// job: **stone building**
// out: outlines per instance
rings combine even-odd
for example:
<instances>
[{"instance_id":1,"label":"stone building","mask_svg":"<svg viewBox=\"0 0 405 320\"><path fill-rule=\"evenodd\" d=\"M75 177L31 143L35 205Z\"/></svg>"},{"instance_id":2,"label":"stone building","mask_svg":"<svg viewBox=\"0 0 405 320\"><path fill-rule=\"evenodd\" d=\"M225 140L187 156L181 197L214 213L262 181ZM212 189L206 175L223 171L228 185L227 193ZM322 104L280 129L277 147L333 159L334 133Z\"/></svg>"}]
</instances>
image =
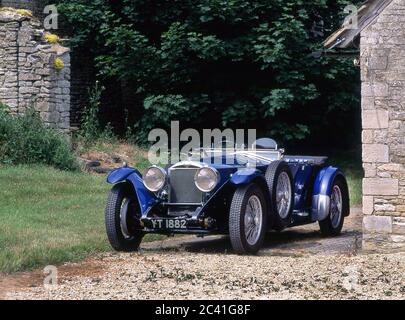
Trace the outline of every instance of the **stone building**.
<instances>
[{"instance_id":1,"label":"stone building","mask_svg":"<svg viewBox=\"0 0 405 320\"><path fill-rule=\"evenodd\" d=\"M362 88L362 120L363 166L364 170L363 189L363 251L405 251L405 0L369 0L360 9L358 13L358 24L357 28L344 27L331 36L325 43L326 49L335 51L359 48Z\"/></svg>"},{"instance_id":2,"label":"stone building","mask_svg":"<svg viewBox=\"0 0 405 320\"><path fill-rule=\"evenodd\" d=\"M0 102L9 106L12 113L22 113L29 106L34 106L40 113L45 122L52 127L68 132L70 128L70 59L69 50L56 43L52 44L45 41L44 32L39 21L27 14L14 10L0 10Z\"/></svg>"}]
</instances>

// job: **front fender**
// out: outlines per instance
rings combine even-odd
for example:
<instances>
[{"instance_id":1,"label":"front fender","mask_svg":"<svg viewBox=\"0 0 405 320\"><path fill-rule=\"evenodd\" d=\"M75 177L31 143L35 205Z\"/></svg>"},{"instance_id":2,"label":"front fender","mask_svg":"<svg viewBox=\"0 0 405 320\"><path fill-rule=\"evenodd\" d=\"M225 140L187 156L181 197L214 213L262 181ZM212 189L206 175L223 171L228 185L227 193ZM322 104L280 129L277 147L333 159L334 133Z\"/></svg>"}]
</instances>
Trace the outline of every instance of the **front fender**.
<instances>
[{"instance_id":1,"label":"front fender","mask_svg":"<svg viewBox=\"0 0 405 320\"><path fill-rule=\"evenodd\" d=\"M230 183L237 187L247 185L251 183L255 183L261 187L262 191L267 203L267 208L271 209L270 208L271 204L270 196L269 195L267 183L265 178L263 172L255 168L243 168L245 169L240 169L231 176ZM270 220L270 224L273 224L272 220ZM270 215L269 218L272 219L272 215ZM270 212L268 209L268 215Z\"/></svg>"},{"instance_id":2,"label":"front fender","mask_svg":"<svg viewBox=\"0 0 405 320\"><path fill-rule=\"evenodd\" d=\"M323 169L319 172L315 180L314 185L312 203L312 221L320 221L324 220L328 217L330 210L330 197L333 184L336 177L340 175L346 180L344 175L341 170L335 167L330 166Z\"/></svg>"},{"instance_id":3,"label":"front fender","mask_svg":"<svg viewBox=\"0 0 405 320\"><path fill-rule=\"evenodd\" d=\"M124 167L123 168L119 168L112 171L110 173L107 178L107 182L110 184L114 184L125 181L127 178L129 176L134 173L140 177L141 177L141 175L138 170L134 169L135 168Z\"/></svg>"},{"instance_id":4,"label":"front fender","mask_svg":"<svg viewBox=\"0 0 405 320\"><path fill-rule=\"evenodd\" d=\"M244 185L248 184L252 182L257 178L259 177L263 177L263 173L259 170L254 168L243 168L245 169L240 169L232 175L230 181L232 184L237 186Z\"/></svg>"},{"instance_id":5,"label":"front fender","mask_svg":"<svg viewBox=\"0 0 405 320\"><path fill-rule=\"evenodd\" d=\"M133 168L120 168L112 171L107 178L107 183L114 184L127 182L132 185L137 197L140 207L142 216L147 212L149 208L156 204L158 200L154 193L150 192L144 185L141 174L140 175L139 171Z\"/></svg>"}]
</instances>

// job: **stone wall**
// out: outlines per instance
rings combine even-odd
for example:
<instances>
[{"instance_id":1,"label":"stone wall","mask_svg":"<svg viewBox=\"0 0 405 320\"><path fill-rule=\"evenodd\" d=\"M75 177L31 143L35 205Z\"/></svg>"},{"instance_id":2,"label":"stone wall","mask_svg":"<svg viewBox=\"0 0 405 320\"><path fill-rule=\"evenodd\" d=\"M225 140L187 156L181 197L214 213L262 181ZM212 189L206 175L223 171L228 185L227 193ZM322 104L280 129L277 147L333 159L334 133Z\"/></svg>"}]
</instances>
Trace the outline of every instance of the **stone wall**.
<instances>
[{"instance_id":1,"label":"stone wall","mask_svg":"<svg viewBox=\"0 0 405 320\"><path fill-rule=\"evenodd\" d=\"M70 59L69 50L57 44L49 44L44 41L44 35L39 21L28 16L20 15L13 11L1 11L0 16L0 102L8 105L13 113L21 113L30 105L34 106L40 113L45 122L52 127L67 131L70 127ZM59 70L55 65L55 59L63 60L64 67Z\"/></svg>"},{"instance_id":2,"label":"stone wall","mask_svg":"<svg viewBox=\"0 0 405 320\"><path fill-rule=\"evenodd\" d=\"M4 7L8 7L25 9L29 10L33 12L35 16L42 16L44 8L49 2L49 0L0 0L0 4Z\"/></svg>"},{"instance_id":3,"label":"stone wall","mask_svg":"<svg viewBox=\"0 0 405 320\"><path fill-rule=\"evenodd\" d=\"M362 86L363 160L365 175L363 182L363 250L368 251L405 251L405 98L405 0L394 0L380 15L377 20L362 32L361 41Z\"/></svg>"},{"instance_id":4,"label":"stone wall","mask_svg":"<svg viewBox=\"0 0 405 320\"><path fill-rule=\"evenodd\" d=\"M88 89L94 84L95 74L94 64L92 56L90 55L88 51L75 48L77 49L73 52L71 52L71 78L70 117L70 125L75 128L80 126L81 119L83 110L88 100ZM54 3L49 0L0 0L0 4L5 7L27 9L33 11L34 15L43 19L45 15L43 12L46 5ZM63 36L65 35L65 31L60 23L57 31L59 35Z\"/></svg>"}]
</instances>

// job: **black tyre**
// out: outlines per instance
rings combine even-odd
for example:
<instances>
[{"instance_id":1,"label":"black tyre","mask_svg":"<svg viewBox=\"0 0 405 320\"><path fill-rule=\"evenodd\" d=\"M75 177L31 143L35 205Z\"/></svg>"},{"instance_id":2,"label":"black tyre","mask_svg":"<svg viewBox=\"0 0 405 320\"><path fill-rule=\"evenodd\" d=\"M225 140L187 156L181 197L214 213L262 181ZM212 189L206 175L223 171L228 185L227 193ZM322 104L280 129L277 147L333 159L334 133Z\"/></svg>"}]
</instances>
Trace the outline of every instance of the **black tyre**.
<instances>
[{"instance_id":1,"label":"black tyre","mask_svg":"<svg viewBox=\"0 0 405 320\"><path fill-rule=\"evenodd\" d=\"M332 187L330 197L330 210L328 217L324 220L319 222L320 230L322 235L327 237L340 235L343 227L344 221L344 217L348 215L350 208L350 204L348 190L346 182L343 178L338 176L334 181Z\"/></svg>"},{"instance_id":2,"label":"black tyre","mask_svg":"<svg viewBox=\"0 0 405 320\"><path fill-rule=\"evenodd\" d=\"M265 176L268 187L270 198L270 212L272 219L272 227L277 230L282 230L291 223L291 218L293 210L294 196L293 177L290 168L286 162L282 161L273 161L268 167Z\"/></svg>"},{"instance_id":3,"label":"black tyre","mask_svg":"<svg viewBox=\"0 0 405 320\"><path fill-rule=\"evenodd\" d=\"M229 221L229 233L232 246L235 252L239 254L256 254L260 249L263 243L267 227L267 210L265 197L260 187L255 184L250 184L250 185L242 187L236 190L231 203Z\"/></svg>"},{"instance_id":4,"label":"black tyre","mask_svg":"<svg viewBox=\"0 0 405 320\"><path fill-rule=\"evenodd\" d=\"M138 202L132 190L126 184L120 184L113 187L109 194L105 211L105 221L107 234L110 244L115 250L127 252L139 250L138 249L144 235L140 226L140 212Z\"/></svg>"}]
</instances>

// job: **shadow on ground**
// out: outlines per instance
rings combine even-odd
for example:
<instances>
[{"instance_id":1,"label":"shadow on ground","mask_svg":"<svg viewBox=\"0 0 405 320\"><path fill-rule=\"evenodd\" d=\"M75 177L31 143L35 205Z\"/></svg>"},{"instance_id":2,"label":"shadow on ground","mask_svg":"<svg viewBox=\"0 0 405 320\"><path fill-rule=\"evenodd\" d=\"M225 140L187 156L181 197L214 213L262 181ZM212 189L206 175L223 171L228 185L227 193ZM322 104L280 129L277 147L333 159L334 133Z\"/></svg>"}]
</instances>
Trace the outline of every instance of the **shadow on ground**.
<instances>
[{"instance_id":1,"label":"shadow on ground","mask_svg":"<svg viewBox=\"0 0 405 320\"><path fill-rule=\"evenodd\" d=\"M287 256L299 256L308 254L319 255L330 255L345 254L350 255L357 254L361 246L362 233L361 230L361 212L360 208L354 208L350 217L346 219L343 231L340 236L331 238L325 238L320 235L318 224L316 224L288 229L281 232L272 232L267 235L262 249L259 254L264 255ZM222 236L212 236L204 238L198 238L190 237L177 239L173 238L162 241L142 245L142 249L146 251L171 251L182 250L195 253L232 253L232 249L228 237Z\"/></svg>"}]
</instances>

